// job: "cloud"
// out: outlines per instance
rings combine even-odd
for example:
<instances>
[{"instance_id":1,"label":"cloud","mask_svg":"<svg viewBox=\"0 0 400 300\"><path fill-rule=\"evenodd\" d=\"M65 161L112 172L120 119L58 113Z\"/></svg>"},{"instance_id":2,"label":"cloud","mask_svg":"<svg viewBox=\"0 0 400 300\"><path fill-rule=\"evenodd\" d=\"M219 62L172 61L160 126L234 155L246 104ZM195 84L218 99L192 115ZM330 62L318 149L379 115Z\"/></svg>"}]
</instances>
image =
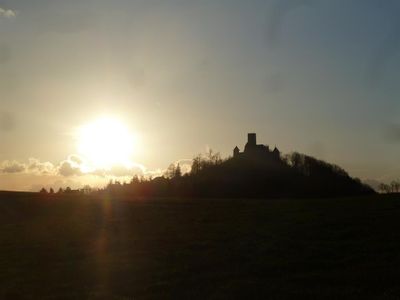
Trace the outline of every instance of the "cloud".
<instances>
[{"instance_id":1,"label":"cloud","mask_svg":"<svg viewBox=\"0 0 400 300\"><path fill-rule=\"evenodd\" d=\"M144 174L141 168L129 168L122 166L113 166L112 168L108 169L97 169L90 172L84 174L90 175L94 175L102 177L112 176L113 177L125 177L137 175L142 175Z\"/></svg>"},{"instance_id":2,"label":"cloud","mask_svg":"<svg viewBox=\"0 0 400 300\"><path fill-rule=\"evenodd\" d=\"M58 173L63 176L67 177L72 176L77 176L82 175L82 172L78 164L75 163L69 160L67 160L62 162L61 162L58 168Z\"/></svg>"},{"instance_id":3,"label":"cloud","mask_svg":"<svg viewBox=\"0 0 400 300\"><path fill-rule=\"evenodd\" d=\"M92 166L88 165L84 158L74 154L67 157L68 158L55 165L50 162L43 162L35 158L29 158L28 162L11 161L7 160L0 163L0 173L22 173L26 175L39 176L57 176L61 178L80 177L100 177L98 178L132 177L136 175L144 176L157 174L161 172L157 171L149 171L142 165L137 163L133 163L129 166L116 165L110 168L93 168ZM182 167L184 173L186 169L184 161L182 161Z\"/></svg>"},{"instance_id":4,"label":"cloud","mask_svg":"<svg viewBox=\"0 0 400 300\"><path fill-rule=\"evenodd\" d=\"M24 163L17 161L7 161L9 160L3 161L0 165L0 172L5 173L26 173L36 175L52 175L56 174L56 170L53 164L49 162L41 162L37 159L33 158L29 158L28 163Z\"/></svg>"},{"instance_id":5,"label":"cloud","mask_svg":"<svg viewBox=\"0 0 400 300\"><path fill-rule=\"evenodd\" d=\"M68 158L68 160L73 162L79 165L83 164L84 160L80 156L73 154L75 155L70 155Z\"/></svg>"},{"instance_id":6,"label":"cloud","mask_svg":"<svg viewBox=\"0 0 400 300\"><path fill-rule=\"evenodd\" d=\"M87 176L110 177L125 177L137 175L145 175L146 170L144 166L138 163L134 163L129 167L121 165L112 166L111 168L94 168L87 163L84 158L74 154L69 156L67 160L61 162L58 167L58 174L65 177L76 176Z\"/></svg>"},{"instance_id":7,"label":"cloud","mask_svg":"<svg viewBox=\"0 0 400 300\"><path fill-rule=\"evenodd\" d=\"M17 12L13 10L9 9L5 9L0 7L0 17L11 18L15 18L17 14Z\"/></svg>"},{"instance_id":8,"label":"cloud","mask_svg":"<svg viewBox=\"0 0 400 300\"><path fill-rule=\"evenodd\" d=\"M107 169L106 175L119 177L130 176L138 175L142 175L145 173L144 172L143 168L138 165L130 168L129 168L122 166L115 166L108 170Z\"/></svg>"},{"instance_id":9,"label":"cloud","mask_svg":"<svg viewBox=\"0 0 400 300\"><path fill-rule=\"evenodd\" d=\"M0 171L3 173L20 173L25 171L26 167L25 165L17 161L10 161L6 160L8 161L3 161L0 166Z\"/></svg>"},{"instance_id":10,"label":"cloud","mask_svg":"<svg viewBox=\"0 0 400 300\"><path fill-rule=\"evenodd\" d=\"M27 165L26 166L26 171L30 173L40 174L45 175L55 174L56 173L56 169L54 165L52 163L48 162L41 162L37 159L33 158L30 158Z\"/></svg>"}]
</instances>

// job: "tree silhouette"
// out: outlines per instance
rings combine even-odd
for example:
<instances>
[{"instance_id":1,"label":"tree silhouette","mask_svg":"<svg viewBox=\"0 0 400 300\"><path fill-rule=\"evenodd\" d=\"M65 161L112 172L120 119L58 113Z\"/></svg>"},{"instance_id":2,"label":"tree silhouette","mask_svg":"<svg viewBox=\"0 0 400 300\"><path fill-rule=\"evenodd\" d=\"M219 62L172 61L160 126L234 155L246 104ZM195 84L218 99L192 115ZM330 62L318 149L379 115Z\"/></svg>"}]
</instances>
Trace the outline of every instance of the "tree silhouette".
<instances>
[{"instance_id":1,"label":"tree silhouette","mask_svg":"<svg viewBox=\"0 0 400 300\"><path fill-rule=\"evenodd\" d=\"M197 197L261 197L265 198L278 197L318 197L371 194L375 192L368 186L363 184L359 179L350 177L341 167L301 154L295 153L282 157L259 153L250 156L242 155L222 160L219 153L215 153L211 150L204 156L200 154L194 157L190 173L182 175L179 165L171 164L162 177L143 179L134 177L129 184L122 185L110 182L105 191L114 193L118 192L141 196L174 196Z\"/></svg>"},{"instance_id":2,"label":"tree silhouette","mask_svg":"<svg viewBox=\"0 0 400 300\"><path fill-rule=\"evenodd\" d=\"M380 184L379 185L379 190L383 193L390 193L391 191L391 186L387 185L389 184L382 183Z\"/></svg>"},{"instance_id":3,"label":"tree silhouette","mask_svg":"<svg viewBox=\"0 0 400 300\"><path fill-rule=\"evenodd\" d=\"M398 193L400 188L400 183L397 181L393 180L390 185L391 187L391 188L392 193L396 193L394 192Z\"/></svg>"},{"instance_id":4,"label":"tree silhouette","mask_svg":"<svg viewBox=\"0 0 400 300\"><path fill-rule=\"evenodd\" d=\"M178 164L175 170L174 178L180 178L182 175L181 169L179 163Z\"/></svg>"}]
</instances>

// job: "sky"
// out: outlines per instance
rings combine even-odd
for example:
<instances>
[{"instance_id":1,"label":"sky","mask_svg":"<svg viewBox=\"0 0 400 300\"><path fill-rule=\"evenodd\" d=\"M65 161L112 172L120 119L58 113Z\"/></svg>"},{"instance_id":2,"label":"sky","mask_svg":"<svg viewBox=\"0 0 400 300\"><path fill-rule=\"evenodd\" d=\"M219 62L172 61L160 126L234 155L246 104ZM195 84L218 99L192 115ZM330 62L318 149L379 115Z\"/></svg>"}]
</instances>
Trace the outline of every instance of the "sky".
<instances>
[{"instance_id":1,"label":"sky","mask_svg":"<svg viewBox=\"0 0 400 300\"><path fill-rule=\"evenodd\" d=\"M243 149L248 132L256 132L259 143L276 146L284 153L299 151L342 166L351 176L387 182L400 177L400 132L399 107L400 26L398 1L360 0L156 0L0 0L0 189L17 190L37 190L42 186L60 187L104 184L112 177L126 179L134 173L158 175L173 162L188 164L195 155L212 149L228 157L236 145ZM91 158L80 153L82 128L105 118L116 120L135 139L129 165L88 165ZM103 136L105 146L114 143L113 136Z\"/></svg>"}]
</instances>

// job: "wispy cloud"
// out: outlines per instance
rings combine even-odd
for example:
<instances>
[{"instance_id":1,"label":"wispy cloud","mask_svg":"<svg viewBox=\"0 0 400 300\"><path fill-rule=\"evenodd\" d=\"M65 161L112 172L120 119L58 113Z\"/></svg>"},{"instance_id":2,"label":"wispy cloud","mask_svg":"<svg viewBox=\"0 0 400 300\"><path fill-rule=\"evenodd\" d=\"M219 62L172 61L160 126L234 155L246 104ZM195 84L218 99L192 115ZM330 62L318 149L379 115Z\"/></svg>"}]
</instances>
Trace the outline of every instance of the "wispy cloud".
<instances>
[{"instance_id":1,"label":"wispy cloud","mask_svg":"<svg viewBox=\"0 0 400 300\"><path fill-rule=\"evenodd\" d=\"M56 168L52 163L48 162L41 162L37 159L33 158L30 158L27 163L16 161L11 161L7 160L0 163L0 173L27 173L35 175L51 175L56 173Z\"/></svg>"},{"instance_id":2,"label":"wispy cloud","mask_svg":"<svg viewBox=\"0 0 400 300\"><path fill-rule=\"evenodd\" d=\"M1 7L0 8L0 17L13 18L15 18L17 16L17 12L13 10L9 9L5 9Z\"/></svg>"},{"instance_id":3,"label":"wispy cloud","mask_svg":"<svg viewBox=\"0 0 400 300\"><path fill-rule=\"evenodd\" d=\"M31 158L27 161L8 160L4 161L0 161L0 189L23 190L39 191L42 187L57 189L61 187L64 188L68 186L72 188L80 188L87 184L93 187L103 187L111 180L117 180L121 182L128 182L135 176L150 178L154 178L162 176L166 171L161 169L151 170L146 169L143 165L136 163L132 163L127 166L114 166L107 169L99 168L95 168L88 163L85 158L74 154L57 163L46 162L35 158ZM190 172L192 161L191 159L179 159L174 164L179 165L183 174Z\"/></svg>"},{"instance_id":4,"label":"wispy cloud","mask_svg":"<svg viewBox=\"0 0 400 300\"><path fill-rule=\"evenodd\" d=\"M17 161L11 161L5 160L7 161L3 161L0 165L0 171L3 173L20 173L25 171L26 169L26 165Z\"/></svg>"},{"instance_id":5,"label":"wispy cloud","mask_svg":"<svg viewBox=\"0 0 400 300\"><path fill-rule=\"evenodd\" d=\"M76 155L70 155L66 160L62 160L57 164L53 164L50 162L42 162L39 160L31 157L28 162L12 161L7 160L0 163L0 173L8 174L15 173L21 173L35 175L48 175L66 177L97 176L98 177L125 177L137 175L147 175L147 173L152 174L152 171L147 171L145 167L140 164L134 163L130 166L114 166L108 169L102 169L90 167L83 158Z\"/></svg>"}]
</instances>

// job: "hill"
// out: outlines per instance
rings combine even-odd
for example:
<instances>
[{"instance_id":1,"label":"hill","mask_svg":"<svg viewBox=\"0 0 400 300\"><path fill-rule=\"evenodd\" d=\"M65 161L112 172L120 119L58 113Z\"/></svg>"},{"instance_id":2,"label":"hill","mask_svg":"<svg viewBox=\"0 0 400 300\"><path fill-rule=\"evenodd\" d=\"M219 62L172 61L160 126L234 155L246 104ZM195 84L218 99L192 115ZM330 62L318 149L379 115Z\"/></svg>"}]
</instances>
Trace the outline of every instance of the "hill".
<instances>
[{"instance_id":1,"label":"hill","mask_svg":"<svg viewBox=\"0 0 400 300\"><path fill-rule=\"evenodd\" d=\"M347 172L338 166L296 152L284 157L276 147L271 151L267 145L256 144L256 133L249 133L247 142L242 153L237 146L233 151L233 156L222 160L218 153L209 152L206 157L200 155L194 158L190 173L183 176L179 166L171 165L169 169L164 176L148 180L135 178L128 184L109 184L105 191L115 193L122 193L139 196L173 196L196 197L227 197L232 198L245 197L249 198L260 197L265 198L288 197L324 197L347 196L375 194L374 190L360 181L349 176Z\"/></svg>"}]
</instances>

